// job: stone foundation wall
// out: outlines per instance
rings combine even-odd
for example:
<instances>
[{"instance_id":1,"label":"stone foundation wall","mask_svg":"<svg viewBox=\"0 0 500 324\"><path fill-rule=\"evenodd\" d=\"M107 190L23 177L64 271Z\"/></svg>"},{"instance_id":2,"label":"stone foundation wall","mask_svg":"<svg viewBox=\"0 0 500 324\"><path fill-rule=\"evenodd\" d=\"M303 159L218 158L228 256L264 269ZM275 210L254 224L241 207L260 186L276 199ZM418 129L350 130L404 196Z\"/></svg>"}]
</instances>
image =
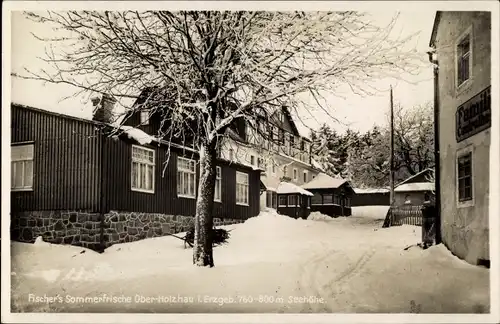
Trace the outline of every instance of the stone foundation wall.
<instances>
[{"instance_id":1,"label":"stone foundation wall","mask_svg":"<svg viewBox=\"0 0 500 324\"><path fill-rule=\"evenodd\" d=\"M90 213L83 211L31 211L12 214L11 219L11 239L23 242L33 243L38 236L42 236L43 240L47 242L59 244L67 244L86 247L94 250L98 250L100 246L100 215L96 213Z\"/></svg>"},{"instance_id":2,"label":"stone foundation wall","mask_svg":"<svg viewBox=\"0 0 500 324\"><path fill-rule=\"evenodd\" d=\"M194 217L190 216L172 215L144 213L112 211L105 215L105 236L104 240L107 247L119 243L131 242L147 238L162 236L188 231L190 227L194 224ZM235 219L224 219L214 218L214 225L217 226L234 224L243 222L243 220Z\"/></svg>"},{"instance_id":3,"label":"stone foundation wall","mask_svg":"<svg viewBox=\"0 0 500 324\"><path fill-rule=\"evenodd\" d=\"M42 236L44 241L59 244L67 244L86 247L97 251L101 250L101 227L100 214L81 211L32 211L12 214L11 226L11 240L33 243L38 236ZM114 244L137 241L142 239L167 235L186 231L193 225L194 217L188 216L130 212L111 211L104 215L104 247L106 248ZM244 222L244 220L234 219L224 219L214 218L214 226L235 224Z\"/></svg>"}]
</instances>

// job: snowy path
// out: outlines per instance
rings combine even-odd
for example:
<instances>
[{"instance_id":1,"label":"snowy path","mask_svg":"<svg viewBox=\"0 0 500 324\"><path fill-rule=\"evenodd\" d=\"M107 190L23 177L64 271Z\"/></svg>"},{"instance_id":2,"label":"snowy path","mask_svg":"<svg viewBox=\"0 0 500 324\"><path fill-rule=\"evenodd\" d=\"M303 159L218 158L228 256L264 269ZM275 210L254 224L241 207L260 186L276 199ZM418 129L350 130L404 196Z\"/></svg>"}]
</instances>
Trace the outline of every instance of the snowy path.
<instances>
[{"instance_id":1,"label":"snowy path","mask_svg":"<svg viewBox=\"0 0 500 324\"><path fill-rule=\"evenodd\" d=\"M489 308L489 273L487 269L471 266L454 257L444 247L439 246L423 251L418 248L403 249L420 241L420 227L406 226L381 229L382 217L353 217L323 221L296 220L272 214L266 214L232 227L230 244L215 249L216 268L198 268L191 265L191 249L184 249L181 242L171 237L164 237L113 246L102 254L74 247L43 244L39 246L19 243L12 243L12 299L13 311L108 312L149 312L166 313L189 312L319 313L342 312L415 312L431 313L440 312L487 312ZM101 297L99 301L79 303L76 298ZM112 301L102 297L121 298ZM54 298L50 303L45 296Z\"/></svg>"}]
</instances>

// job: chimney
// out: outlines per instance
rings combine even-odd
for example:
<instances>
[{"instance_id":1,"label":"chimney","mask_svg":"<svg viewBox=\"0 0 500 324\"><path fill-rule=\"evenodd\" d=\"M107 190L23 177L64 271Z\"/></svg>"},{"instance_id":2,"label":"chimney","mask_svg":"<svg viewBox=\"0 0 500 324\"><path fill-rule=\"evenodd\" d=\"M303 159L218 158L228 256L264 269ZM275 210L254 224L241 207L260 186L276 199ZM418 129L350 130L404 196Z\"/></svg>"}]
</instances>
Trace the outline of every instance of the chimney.
<instances>
[{"instance_id":1,"label":"chimney","mask_svg":"<svg viewBox=\"0 0 500 324\"><path fill-rule=\"evenodd\" d=\"M91 99L93 107L93 120L102 122L107 123L111 123L113 120L113 112L116 101L112 96L105 94L99 97L95 97Z\"/></svg>"}]
</instances>

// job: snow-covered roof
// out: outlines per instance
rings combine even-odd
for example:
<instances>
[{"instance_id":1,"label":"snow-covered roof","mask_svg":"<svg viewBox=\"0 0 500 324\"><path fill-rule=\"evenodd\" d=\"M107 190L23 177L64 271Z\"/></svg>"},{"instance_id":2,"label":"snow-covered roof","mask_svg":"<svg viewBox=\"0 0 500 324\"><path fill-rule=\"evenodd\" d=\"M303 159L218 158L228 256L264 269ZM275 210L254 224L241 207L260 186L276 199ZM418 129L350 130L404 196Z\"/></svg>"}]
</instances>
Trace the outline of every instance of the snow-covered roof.
<instances>
[{"instance_id":1,"label":"snow-covered roof","mask_svg":"<svg viewBox=\"0 0 500 324\"><path fill-rule=\"evenodd\" d=\"M276 190L277 195L278 194L288 194L299 193L303 195L312 196L314 195L310 192L292 183L286 182L281 182Z\"/></svg>"},{"instance_id":2,"label":"snow-covered roof","mask_svg":"<svg viewBox=\"0 0 500 324\"><path fill-rule=\"evenodd\" d=\"M399 186L395 188L395 192L399 192L418 191L432 191L436 188L435 187L434 183L428 182L418 182L414 183L410 183L399 185Z\"/></svg>"},{"instance_id":3,"label":"snow-covered roof","mask_svg":"<svg viewBox=\"0 0 500 324\"><path fill-rule=\"evenodd\" d=\"M353 188L354 192L357 194L361 194L380 193L389 193L389 189L379 188L363 188L365 189L357 188Z\"/></svg>"},{"instance_id":4,"label":"snow-covered roof","mask_svg":"<svg viewBox=\"0 0 500 324\"><path fill-rule=\"evenodd\" d=\"M419 176L424 173L429 172L431 172L435 171L431 168L426 168L428 169L425 169L412 176L409 177L403 181L398 184L397 186L399 186L406 183L411 180L418 176Z\"/></svg>"},{"instance_id":5,"label":"snow-covered roof","mask_svg":"<svg viewBox=\"0 0 500 324\"><path fill-rule=\"evenodd\" d=\"M314 179L307 183L302 186L302 188L307 189L318 189L337 188L347 182L345 179L339 178L334 178L324 173L319 173Z\"/></svg>"},{"instance_id":6,"label":"snow-covered roof","mask_svg":"<svg viewBox=\"0 0 500 324\"><path fill-rule=\"evenodd\" d=\"M160 141L156 138L146 133L140 129L130 126L122 125L118 127L123 131L124 135L125 134L131 139L135 140L136 141L141 145L150 144L154 141L158 142Z\"/></svg>"}]
</instances>

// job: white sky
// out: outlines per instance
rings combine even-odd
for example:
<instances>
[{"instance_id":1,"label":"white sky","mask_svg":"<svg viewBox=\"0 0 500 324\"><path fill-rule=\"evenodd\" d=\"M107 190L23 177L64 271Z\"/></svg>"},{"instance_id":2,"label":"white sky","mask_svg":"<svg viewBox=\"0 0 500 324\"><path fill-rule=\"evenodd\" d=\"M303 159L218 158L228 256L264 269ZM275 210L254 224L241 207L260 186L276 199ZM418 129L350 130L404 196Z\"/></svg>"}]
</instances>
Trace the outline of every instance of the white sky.
<instances>
[{"instance_id":1,"label":"white sky","mask_svg":"<svg viewBox=\"0 0 500 324\"><path fill-rule=\"evenodd\" d=\"M349 124L351 128L361 131L366 131L375 124L383 125L386 121L386 114L389 108L389 85L393 85L395 102L400 102L405 108L431 101L433 92L432 85L432 71L430 67L425 70L415 79L416 84L410 84L401 80L381 80L377 84L378 88L388 89L374 96L364 98L353 94L343 94L344 100L333 95L328 97L328 105L335 108L331 113L344 124ZM73 98L61 101L64 98L74 93L74 89L64 85L43 84L41 81L12 79L12 101L27 105L80 117L91 118L91 107L88 102L88 98ZM13 72L23 72L24 67L35 69L39 68L43 62L36 58L44 55L45 44L35 39L30 33L35 32L39 35L49 34L53 32L49 27L29 21L19 12L12 12L12 46L11 67ZM400 12L400 17L394 31L404 36L419 32L418 44L417 48L424 56L430 37L435 11L422 9L420 11ZM325 122L339 131L345 131L345 126L334 121L326 115L317 111L313 115L305 113L301 120L309 127L314 128ZM386 25L390 18L397 12L370 12L380 23ZM297 126L307 132L306 128L299 122Z\"/></svg>"}]
</instances>

